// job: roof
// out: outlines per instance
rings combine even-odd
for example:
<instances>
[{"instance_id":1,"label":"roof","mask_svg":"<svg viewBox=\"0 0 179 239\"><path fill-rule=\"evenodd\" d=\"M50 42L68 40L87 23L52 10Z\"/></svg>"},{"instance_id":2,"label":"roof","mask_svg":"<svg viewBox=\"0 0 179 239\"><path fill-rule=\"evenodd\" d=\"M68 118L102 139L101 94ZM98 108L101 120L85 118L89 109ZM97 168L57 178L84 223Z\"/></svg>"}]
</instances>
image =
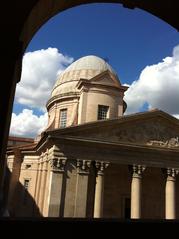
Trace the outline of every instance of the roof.
<instances>
[{"instance_id":1,"label":"roof","mask_svg":"<svg viewBox=\"0 0 179 239\"><path fill-rule=\"evenodd\" d=\"M81 124L75 126L71 126L64 128L55 129L46 131L48 135L49 134L57 134L55 133L63 134L80 131L85 129L89 129L101 127L107 127L107 126L112 124L114 125L118 125L119 123L132 122L139 119L142 120L147 118L160 116L170 121L170 122L178 127L179 127L179 119L178 119L167 113L161 110L155 109L152 110L143 112L139 112L127 115L124 115L117 118L111 119L100 120Z\"/></svg>"},{"instance_id":2,"label":"roof","mask_svg":"<svg viewBox=\"0 0 179 239\"><path fill-rule=\"evenodd\" d=\"M67 67L65 71L61 73L55 84L51 94L51 98L57 95L72 92L77 92L76 86L80 79L84 79L89 80L103 72L108 71L113 74L115 78L119 80L117 74L111 66L103 59L97 56L91 55L89 55L81 58L74 62L68 67Z\"/></svg>"},{"instance_id":3,"label":"roof","mask_svg":"<svg viewBox=\"0 0 179 239\"><path fill-rule=\"evenodd\" d=\"M12 151L17 149L21 149L25 148L29 149L33 149L34 147L37 143L33 141L35 140L32 138L23 137L15 136L9 136L8 141L8 143L7 152ZM12 144L9 143L12 142Z\"/></svg>"},{"instance_id":4,"label":"roof","mask_svg":"<svg viewBox=\"0 0 179 239\"><path fill-rule=\"evenodd\" d=\"M74 143L74 144L79 146L85 144L91 147L95 147L96 144L100 144L102 146L111 147L116 146L129 147L149 149L158 149L162 150L166 152L178 152L179 148L178 135L179 137L179 120L172 116L160 110L155 109L151 111L137 113L129 115L122 116L115 119L102 120L64 128L44 131L42 137L39 142L27 145L21 145L13 147L9 147L7 153L12 154L15 150L19 150L24 152L35 153L39 152L45 148L54 145L54 140L61 145L60 147L64 149L62 146L64 144L68 145L67 150L70 145ZM173 139L177 140L177 145L172 146L171 142ZM155 145L158 143L159 145Z\"/></svg>"},{"instance_id":5,"label":"roof","mask_svg":"<svg viewBox=\"0 0 179 239\"><path fill-rule=\"evenodd\" d=\"M93 55L90 55L82 57L74 62L68 67L66 69L64 72L65 73L70 71L77 70L89 69L98 70L102 72L108 70L114 74L117 75L113 68L103 59L97 56Z\"/></svg>"},{"instance_id":6,"label":"roof","mask_svg":"<svg viewBox=\"0 0 179 239\"><path fill-rule=\"evenodd\" d=\"M16 136L9 136L8 140L11 141L24 142L25 143L26 142L30 142L28 143L32 142L30 143L34 142L34 139L32 138L22 137Z\"/></svg>"}]
</instances>

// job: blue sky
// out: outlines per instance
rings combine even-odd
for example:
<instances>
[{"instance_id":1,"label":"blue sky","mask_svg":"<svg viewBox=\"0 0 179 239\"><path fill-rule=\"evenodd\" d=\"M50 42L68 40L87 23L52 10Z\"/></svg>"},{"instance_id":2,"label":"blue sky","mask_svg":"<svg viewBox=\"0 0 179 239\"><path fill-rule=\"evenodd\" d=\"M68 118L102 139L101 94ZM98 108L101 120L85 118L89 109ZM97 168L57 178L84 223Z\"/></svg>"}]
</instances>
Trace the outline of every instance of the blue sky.
<instances>
[{"instance_id":1,"label":"blue sky","mask_svg":"<svg viewBox=\"0 0 179 239\"><path fill-rule=\"evenodd\" d=\"M173 47L179 43L179 33L173 28L165 22L154 16L140 9L131 10L123 7L119 4L89 4L72 8L57 15L48 21L37 33L32 40L26 51L32 51L50 47L56 47L64 54L71 55L75 60L83 56L93 54L104 58L108 58L109 62L117 72L123 82L131 83L132 81L137 79L141 71L145 66L157 63L165 57L171 55Z\"/></svg>"},{"instance_id":2,"label":"blue sky","mask_svg":"<svg viewBox=\"0 0 179 239\"><path fill-rule=\"evenodd\" d=\"M32 40L25 52L32 52L43 53L38 51L42 49L54 48L58 48L58 53L54 53L57 60L59 62L57 55L59 53L66 57L62 61L62 67L58 69L62 70L73 61L85 55L96 55L103 58L108 58L108 62L115 70L118 74L122 84L127 84L132 86L128 97L128 104L131 112L143 110L152 107L160 106L165 110L174 115L179 115L176 108L171 111L167 108L162 106L163 98L153 100L151 96L156 90L156 86L159 92L163 92L163 88L159 86L166 77L165 84L169 81L170 76L175 74L175 82L178 87L177 72L173 67L172 59L175 59L175 66L178 66L178 58L179 52L176 47L179 43L179 34L176 30L166 23L158 18L146 12L139 9L131 10L123 7L119 4L89 4L69 9L57 15L48 21L45 25L41 27ZM37 106L28 99L18 100L23 96L18 93L14 105L14 118L16 115L16 123L14 127L18 127L19 122L17 117L22 113L24 109L32 110L31 115L37 116L37 119L44 114L44 110L40 106L40 102ZM160 83L153 82L155 89L148 86L151 77L158 77ZM26 91L34 90L32 86L29 90L27 84L23 84L23 80L27 82L27 79L24 80L26 74L22 75L22 87L27 86ZM15 131L11 130L11 134L28 135L23 129L19 133ZM149 98L145 98L142 94L142 88L149 89L143 92ZM134 108L133 98L138 98ZM43 69L38 70L39 75ZM33 67L33 63L27 65ZM55 81L55 75L54 78L53 85ZM51 74L48 71L48 76ZM41 97L40 92L38 97Z\"/></svg>"}]
</instances>

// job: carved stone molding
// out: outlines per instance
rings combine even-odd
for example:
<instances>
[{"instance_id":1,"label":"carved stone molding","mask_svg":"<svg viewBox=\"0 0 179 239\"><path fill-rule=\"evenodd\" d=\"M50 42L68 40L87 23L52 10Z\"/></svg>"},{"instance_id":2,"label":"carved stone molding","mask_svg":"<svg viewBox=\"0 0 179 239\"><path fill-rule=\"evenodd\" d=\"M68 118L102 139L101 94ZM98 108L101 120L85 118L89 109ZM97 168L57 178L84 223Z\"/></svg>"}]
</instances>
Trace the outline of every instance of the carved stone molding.
<instances>
[{"instance_id":1,"label":"carved stone molding","mask_svg":"<svg viewBox=\"0 0 179 239\"><path fill-rule=\"evenodd\" d=\"M67 159L64 157L59 157L55 158L52 158L50 161L51 170L57 172L63 172L65 171L65 167Z\"/></svg>"},{"instance_id":2,"label":"carved stone molding","mask_svg":"<svg viewBox=\"0 0 179 239\"><path fill-rule=\"evenodd\" d=\"M39 157L38 164L43 164L48 161L49 157L48 148L44 153L43 151Z\"/></svg>"},{"instance_id":3,"label":"carved stone molding","mask_svg":"<svg viewBox=\"0 0 179 239\"><path fill-rule=\"evenodd\" d=\"M174 148L179 147L179 137L172 137L174 138L170 138L169 140L162 141L161 139L160 141L156 140L150 140L148 143L147 141L147 145L152 146L157 146L170 148Z\"/></svg>"},{"instance_id":4,"label":"carved stone molding","mask_svg":"<svg viewBox=\"0 0 179 239\"><path fill-rule=\"evenodd\" d=\"M47 150L44 155L43 160L45 162L49 161L48 160L48 150Z\"/></svg>"},{"instance_id":5,"label":"carved stone molding","mask_svg":"<svg viewBox=\"0 0 179 239\"><path fill-rule=\"evenodd\" d=\"M45 153L43 153L39 156L39 160L38 164L42 164L43 160L43 154Z\"/></svg>"},{"instance_id":6,"label":"carved stone molding","mask_svg":"<svg viewBox=\"0 0 179 239\"><path fill-rule=\"evenodd\" d=\"M91 161L87 160L77 160L77 173L82 174L88 174L90 169L91 163Z\"/></svg>"},{"instance_id":7,"label":"carved stone molding","mask_svg":"<svg viewBox=\"0 0 179 239\"><path fill-rule=\"evenodd\" d=\"M67 159L63 153L63 152L60 151L59 147L56 146L56 145L52 145L54 146L52 147L48 150L48 160L50 164L51 168L51 171L62 172L64 172Z\"/></svg>"},{"instance_id":8,"label":"carved stone molding","mask_svg":"<svg viewBox=\"0 0 179 239\"><path fill-rule=\"evenodd\" d=\"M166 123L165 125L165 120L161 120L160 118L155 118L157 119L150 119L142 121L137 122L136 121L134 125L125 124L124 127L120 127L116 129L111 129L110 133L110 137L113 141L134 143L138 143L148 145L153 145L161 147L169 147L167 148L179 147L179 131L177 128L176 130L172 128L172 130ZM102 137L109 136L109 131L108 133L107 131L108 135L105 135L105 131L102 135Z\"/></svg>"},{"instance_id":9,"label":"carved stone molding","mask_svg":"<svg viewBox=\"0 0 179 239\"><path fill-rule=\"evenodd\" d=\"M146 166L142 165L133 165L131 169L133 170L131 170L132 172L132 177L142 177L142 174L146 168Z\"/></svg>"},{"instance_id":10,"label":"carved stone molding","mask_svg":"<svg viewBox=\"0 0 179 239\"><path fill-rule=\"evenodd\" d=\"M167 179L175 179L176 176L179 172L179 170L177 169L171 168L167 168L166 171Z\"/></svg>"},{"instance_id":11,"label":"carved stone molding","mask_svg":"<svg viewBox=\"0 0 179 239\"><path fill-rule=\"evenodd\" d=\"M109 162L99 161L95 161L95 166L97 171L97 175L104 175L104 170L109 166Z\"/></svg>"}]
</instances>

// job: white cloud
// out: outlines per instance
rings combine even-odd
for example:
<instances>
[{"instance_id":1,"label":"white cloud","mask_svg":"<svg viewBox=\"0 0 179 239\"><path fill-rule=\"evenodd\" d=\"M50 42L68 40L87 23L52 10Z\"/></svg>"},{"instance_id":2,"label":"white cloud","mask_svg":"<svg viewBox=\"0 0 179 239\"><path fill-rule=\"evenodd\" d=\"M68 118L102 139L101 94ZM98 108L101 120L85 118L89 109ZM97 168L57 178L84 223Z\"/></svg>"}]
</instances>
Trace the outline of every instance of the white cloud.
<instances>
[{"instance_id":1,"label":"white cloud","mask_svg":"<svg viewBox=\"0 0 179 239\"><path fill-rule=\"evenodd\" d=\"M179 118L179 114L174 114L173 116L177 118L178 120Z\"/></svg>"},{"instance_id":2,"label":"white cloud","mask_svg":"<svg viewBox=\"0 0 179 239\"><path fill-rule=\"evenodd\" d=\"M19 103L33 108L38 108L44 111L46 103L50 96L51 91L56 80L58 74L63 71L66 67L68 65L73 61L73 58L64 55L58 52L58 49L54 48L48 48L26 53L23 58L22 73L21 80L18 84L16 90L15 100Z\"/></svg>"},{"instance_id":3,"label":"white cloud","mask_svg":"<svg viewBox=\"0 0 179 239\"><path fill-rule=\"evenodd\" d=\"M46 113L40 116L34 115L32 110L27 109L23 109L23 111L19 114L12 113L11 124L10 129L10 133L11 135L24 136L33 137L37 136L37 134L41 133L46 127L47 126L48 114Z\"/></svg>"},{"instance_id":4,"label":"white cloud","mask_svg":"<svg viewBox=\"0 0 179 239\"><path fill-rule=\"evenodd\" d=\"M148 108L157 108L167 112L175 116L175 117L179 117L179 45L173 49L173 57L167 57L161 62L157 64L145 67L143 71L142 71L138 80L133 82L130 87L127 91L124 98L128 106L126 114L137 112L142 108L146 102L149 106Z\"/></svg>"}]
</instances>

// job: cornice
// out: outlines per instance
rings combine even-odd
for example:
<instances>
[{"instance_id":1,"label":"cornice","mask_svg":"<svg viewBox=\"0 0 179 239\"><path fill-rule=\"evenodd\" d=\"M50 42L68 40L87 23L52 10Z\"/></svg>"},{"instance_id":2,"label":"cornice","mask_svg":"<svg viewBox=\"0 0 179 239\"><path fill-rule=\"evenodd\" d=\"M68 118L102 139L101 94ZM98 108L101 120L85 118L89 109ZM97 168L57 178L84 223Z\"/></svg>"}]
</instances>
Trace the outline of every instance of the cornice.
<instances>
[{"instance_id":1,"label":"cornice","mask_svg":"<svg viewBox=\"0 0 179 239\"><path fill-rule=\"evenodd\" d=\"M154 110L152 111L141 112L137 113L128 115L124 115L117 118L111 119L107 119L93 122L89 122L81 124L75 126L71 126L64 128L60 129L56 129L49 131L48 132L49 135L54 135L58 134L63 135L80 132L84 130L97 129L109 126L113 126L125 123L135 122L135 121L147 119L153 119L156 117L160 117L167 120L173 124L178 128L179 128L179 120L172 116L160 110Z\"/></svg>"},{"instance_id":2,"label":"cornice","mask_svg":"<svg viewBox=\"0 0 179 239\"><path fill-rule=\"evenodd\" d=\"M78 98L80 97L80 93L76 92L67 92L69 93L59 94L55 96L54 96L48 100L46 105L47 111L51 106L54 102L66 101L64 100L68 99L73 98Z\"/></svg>"},{"instance_id":3,"label":"cornice","mask_svg":"<svg viewBox=\"0 0 179 239\"><path fill-rule=\"evenodd\" d=\"M61 148L62 151L70 157L72 156L77 158L84 157L88 160L102 160L120 164L134 165L132 164L141 165L145 165L151 167L162 167L160 168L172 167L179 168L179 160L178 162L179 149L161 148L154 147L150 147L143 145L138 145L126 143L122 143L110 142L99 140L80 138L67 136L65 137L55 136L51 138L55 144L58 144Z\"/></svg>"}]
</instances>

